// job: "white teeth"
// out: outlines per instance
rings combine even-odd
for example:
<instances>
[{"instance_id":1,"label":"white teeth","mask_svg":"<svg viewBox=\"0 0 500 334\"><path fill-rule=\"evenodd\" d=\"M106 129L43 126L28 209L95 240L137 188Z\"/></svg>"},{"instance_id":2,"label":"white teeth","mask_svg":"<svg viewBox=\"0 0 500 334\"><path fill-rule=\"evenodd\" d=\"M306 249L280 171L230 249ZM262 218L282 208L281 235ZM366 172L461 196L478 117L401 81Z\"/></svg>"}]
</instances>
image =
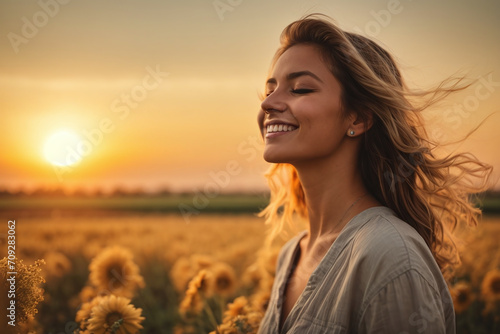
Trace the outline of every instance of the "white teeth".
<instances>
[{"instance_id":1,"label":"white teeth","mask_svg":"<svg viewBox=\"0 0 500 334\"><path fill-rule=\"evenodd\" d=\"M283 132L292 131L296 129L296 127L291 125L283 124L276 124L272 125L268 125L267 127L267 131L268 133L279 132Z\"/></svg>"}]
</instances>

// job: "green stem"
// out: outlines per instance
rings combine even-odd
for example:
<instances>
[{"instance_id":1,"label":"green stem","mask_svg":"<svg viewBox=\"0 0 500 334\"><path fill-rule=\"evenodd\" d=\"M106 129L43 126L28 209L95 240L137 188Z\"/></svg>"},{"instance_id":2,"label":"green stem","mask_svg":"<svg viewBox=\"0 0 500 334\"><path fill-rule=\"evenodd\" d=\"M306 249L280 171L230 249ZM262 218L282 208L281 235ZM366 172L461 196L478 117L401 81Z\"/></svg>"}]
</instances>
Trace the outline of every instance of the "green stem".
<instances>
[{"instance_id":1,"label":"green stem","mask_svg":"<svg viewBox=\"0 0 500 334\"><path fill-rule=\"evenodd\" d=\"M114 324L110 327L111 333L111 334L115 334L116 332L120 327L123 322L123 319L120 319L113 323Z\"/></svg>"},{"instance_id":2,"label":"green stem","mask_svg":"<svg viewBox=\"0 0 500 334\"><path fill-rule=\"evenodd\" d=\"M210 321L214 327L217 333L217 330L218 324L212 309L211 308L208 304L209 303L205 303L204 311L206 312L208 316Z\"/></svg>"}]
</instances>

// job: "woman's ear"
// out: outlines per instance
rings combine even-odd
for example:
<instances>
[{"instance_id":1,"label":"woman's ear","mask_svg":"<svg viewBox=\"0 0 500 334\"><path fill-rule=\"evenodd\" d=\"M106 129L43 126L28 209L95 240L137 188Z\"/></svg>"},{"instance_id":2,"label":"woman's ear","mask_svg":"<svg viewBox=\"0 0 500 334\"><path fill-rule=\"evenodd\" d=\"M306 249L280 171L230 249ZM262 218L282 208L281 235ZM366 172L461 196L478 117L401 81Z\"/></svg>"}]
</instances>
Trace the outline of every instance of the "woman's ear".
<instances>
[{"instance_id":1,"label":"woman's ear","mask_svg":"<svg viewBox=\"0 0 500 334\"><path fill-rule=\"evenodd\" d=\"M364 133L372 127L373 123L373 115L371 112L361 116L359 113L352 112L349 117L349 127L347 131L347 135L351 137L355 137Z\"/></svg>"}]
</instances>

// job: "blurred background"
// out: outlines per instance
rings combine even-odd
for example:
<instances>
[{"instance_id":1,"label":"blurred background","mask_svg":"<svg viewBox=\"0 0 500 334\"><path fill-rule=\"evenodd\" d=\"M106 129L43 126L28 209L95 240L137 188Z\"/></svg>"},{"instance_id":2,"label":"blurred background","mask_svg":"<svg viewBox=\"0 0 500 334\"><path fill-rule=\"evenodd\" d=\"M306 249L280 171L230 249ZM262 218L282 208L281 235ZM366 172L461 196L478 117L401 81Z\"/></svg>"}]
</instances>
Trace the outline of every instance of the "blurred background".
<instances>
[{"instance_id":1,"label":"blurred background","mask_svg":"<svg viewBox=\"0 0 500 334\"><path fill-rule=\"evenodd\" d=\"M228 161L236 160L241 169L223 190L266 190L262 172L266 167L261 156L262 143L257 130L256 116L260 106L258 95L262 90L271 58L278 45L279 34L286 25L307 13L320 12L331 16L346 30L359 31L377 40L395 55L411 86L428 87L451 75L465 74L474 79L483 77L490 85L483 89L471 89L462 96L455 96L432 123L442 137L461 136L499 108L500 82L498 1L482 1L480 6L468 1L356 1L203 1L84 1L72 0L51 5L51 1L3 1L1 5L0 106L2 113L1 131L0 182L5 189L31 191L37 188L61 188L66 191L102 189L107 192L119 186L129 189L188 191L200 189L210 180L209 173L225 170ZM462 146L485 161L500 167L498 123L500 115L494 115ZM61 131L72 133L77 139L65 139L65 145L49 144L50 138ZM80 158L77 163L66 168L55 168L72 161Z\"/></svg>"},{"instance_id":2,"label":"blurred background","mask_svg":"<svg viewBox=\"0 0 500 334\"><path fill-rule=\"evenodd\" d=\"M269 201L264 173L268 165L262 158L263 145L256 121L269 64L279 42L283 27L304 15L317 12L329 15L345 30L357 32L376 40L395 56L410 88L430 88L451 75L465 75L474 82L470 89L454 95L425 114L430 136L446 144L463 138L473 129L483 124L460 145L448 145L443 149L469 151L495 168L490 191L481 197L490 227L485 235L497 235L499 220L493 214L499 211L500 123L500 26L498 1L371 1L219 0L157 1L7 0L0 3L0 216L5 221L0 230L3 244L7 241L7 219L18 219L18 255L30 263L43 257L68 269L60 274L45 272L45 301L39 304L40 313L30 326L42 333L60 333L70 326L85 300L77 296L88 284L89 264L110 245L120 245L132 251L143 273L148 263L145 286L132 302L143 309L145 332L202 331L178 315L177 306L187 282L177 290L162 289L172 279L171 270L178 258L191 258L196 252L211 256L210 262L227 264L239 278L257 259L255 254L262 245L265 230L262 219L254 216ZM487 304L478 297L486 273L498 267L498 247L493 244L476 279L465 273L459 278L468 284L466 310L479 315ZM224 303L254 291L240 281L224 298ZM157 310L167 309L171 305L169 317ZM163 268L160 273L149 270L156 266ZM2 246L0 256L6 254L7 247ZM242 238L233 238L238 229ZM69 306L60 300L72 300Z\"/></svg>"}]
</instances>

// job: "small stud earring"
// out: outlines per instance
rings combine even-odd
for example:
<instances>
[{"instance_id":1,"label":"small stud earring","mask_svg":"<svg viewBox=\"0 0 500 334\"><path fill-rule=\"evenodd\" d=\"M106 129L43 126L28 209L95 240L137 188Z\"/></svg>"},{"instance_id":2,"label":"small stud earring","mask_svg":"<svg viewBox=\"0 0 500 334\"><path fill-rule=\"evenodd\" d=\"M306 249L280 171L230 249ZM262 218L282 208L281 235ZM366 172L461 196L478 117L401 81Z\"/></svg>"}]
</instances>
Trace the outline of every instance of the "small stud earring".
<instances>
[{"instance_id":1,"label":"small stud earring","mask_svg":"<svg viewBox=\"0 0 500 334\"><path fill-rule=\"evenodd\" d=\"M349 135L353 136L355 133L355 131L351 130L349 131Z\"/></svg>"}]
</instances>

